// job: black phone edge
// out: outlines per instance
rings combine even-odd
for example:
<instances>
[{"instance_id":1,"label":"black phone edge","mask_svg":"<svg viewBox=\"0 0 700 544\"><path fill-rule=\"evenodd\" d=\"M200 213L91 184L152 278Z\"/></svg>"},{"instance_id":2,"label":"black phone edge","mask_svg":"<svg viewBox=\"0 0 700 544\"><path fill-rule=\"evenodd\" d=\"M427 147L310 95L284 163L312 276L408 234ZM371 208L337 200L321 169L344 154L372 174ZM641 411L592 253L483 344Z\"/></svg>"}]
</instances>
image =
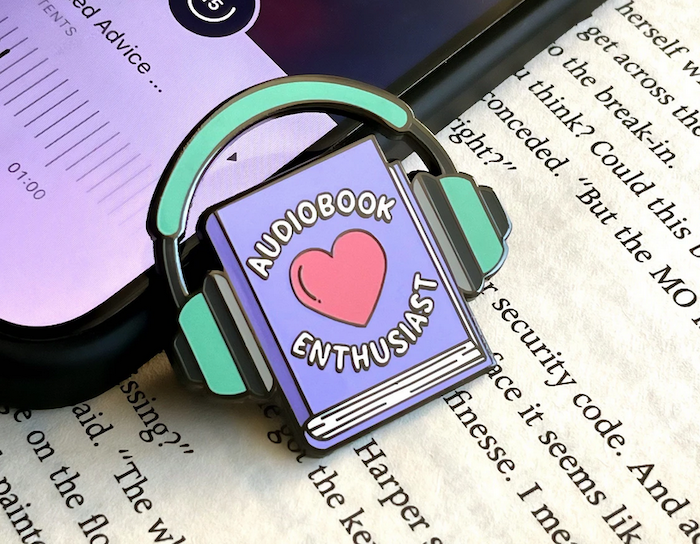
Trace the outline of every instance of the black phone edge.
<instances>
[{"instance_id":1,"label":"black phone edge","mask_svg":"<svg viewBox=\"0 0 700 544\"><path fill-rule=\"evenodd\" d=\"M0 335L0 403L19 408L44 409L72 405L100 394L127 377L160 351L173 336L176 323L173 305L152 267L96 309L71 322L51 327L22 327L4 323ZM589 16L604 0L529 0L514 8L505 16L412 84L399 80L389 88L410 104L419 119L434 131L441 129L517 70L567 30ZM361 125L342 123L293 161L292 166L332 149L338 148L363 135ZM410 150L399 142L382 141L382 146L387 156L397 159L405 158Z\"/></svg>"}]
</instances>

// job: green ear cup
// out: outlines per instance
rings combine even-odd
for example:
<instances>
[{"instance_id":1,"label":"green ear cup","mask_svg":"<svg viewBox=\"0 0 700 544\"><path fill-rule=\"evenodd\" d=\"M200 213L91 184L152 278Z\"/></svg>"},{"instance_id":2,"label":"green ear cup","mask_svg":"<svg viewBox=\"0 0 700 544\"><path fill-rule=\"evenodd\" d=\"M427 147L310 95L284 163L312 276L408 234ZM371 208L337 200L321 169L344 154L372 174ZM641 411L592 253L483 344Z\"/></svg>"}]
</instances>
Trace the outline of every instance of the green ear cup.
<instances>
[{"instance_id":1,"label":"green ear cup","mask_svg":"<svg viewBox=\"0 0 700 544\"><path fill-rule=\"evenodd\" d=\"M213 315L202 293L198 293L191 298L181 310L178 318L180 327L199 366L209 389L217 395L229 396L236 396L246 393L246 387Z\"/></svg>"},{"instance_id":2,"label":"green ear cup","mask_svg":"<svg viewBox=\"0 0 700 544\"><path fill-rule=\"evenodd\" d=\"M473 298L482 290L485 279L495 273L503 263L507 254L505 239L510 231L510 224L496 196L490 188L478 186L471 177L463 174L435 177L426 172L417 172L412 179L414 193L460 289L467 298Z\"/></svg>"}]
</instances>

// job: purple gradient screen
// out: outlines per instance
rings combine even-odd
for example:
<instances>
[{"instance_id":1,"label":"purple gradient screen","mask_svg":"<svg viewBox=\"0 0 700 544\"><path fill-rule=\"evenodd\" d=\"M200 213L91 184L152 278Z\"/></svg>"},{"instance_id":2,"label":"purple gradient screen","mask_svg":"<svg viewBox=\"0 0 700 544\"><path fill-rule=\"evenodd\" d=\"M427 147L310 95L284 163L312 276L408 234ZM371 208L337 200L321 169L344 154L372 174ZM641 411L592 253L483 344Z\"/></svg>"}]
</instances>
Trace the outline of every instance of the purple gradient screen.
<instances>
[{"instance_id":1,"label":"purple gradient screen","mask_svg":"<svg viewBox=\"0 0 700 544\"><path fill-rule=\"evenodd\" d=\"M262 0L258 19L248 31L221 38L207 38L184 29L172 15L166 2L88 1L92 11L76 7L74 2L51 3L36 0L4 3L0 8L0 230L0 319L23 325L51 325L77 318L103 302L153 264L152 244L144 225L153 190L167 161L194 124L222 100L253 84L289 73L335 73L386 86L491 7L494 1L463 4L455 0L390 2L380 8L361 0L351 2L291 1L268 3ZM232 143L212 165L195 197L190 217L198 217L205 208L264 180L334 126L333 120L322 114L302 114L265 123ZM237 161L226 160L235 151Z\"/></svg>"}]
</instances>

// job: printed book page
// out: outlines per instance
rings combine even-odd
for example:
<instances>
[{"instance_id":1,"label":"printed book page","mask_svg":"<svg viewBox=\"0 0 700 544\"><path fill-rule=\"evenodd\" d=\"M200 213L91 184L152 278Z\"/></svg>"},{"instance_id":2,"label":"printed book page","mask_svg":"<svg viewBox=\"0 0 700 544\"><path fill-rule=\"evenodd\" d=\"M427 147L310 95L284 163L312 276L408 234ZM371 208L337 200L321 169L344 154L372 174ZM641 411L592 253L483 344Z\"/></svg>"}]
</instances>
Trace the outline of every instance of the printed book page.
<instances>
[{"instance_id":1,"label":"printed book page","mask_svg":"<svg viewBox=\"0 0 700 544\"><path fill-rule=\"evenodd\" d=\"M500 365L489 373L319 460L305 456L290 435L275 406L217 403L187 391L177 383L166 357L159 355L126 381L96 399L59 410L36 412L0 408L0 543L66 543L113 544L241 542L366 543L700 543L699 429L696 402L700 388L700 190L695 178L700 163L700 40L696 30L700 9L692 0L664 2L613 0L602 7L444 129L438 136L461 169L495 189L513 222L508 260L471 307Z\"/></svg>"}]
</instances>

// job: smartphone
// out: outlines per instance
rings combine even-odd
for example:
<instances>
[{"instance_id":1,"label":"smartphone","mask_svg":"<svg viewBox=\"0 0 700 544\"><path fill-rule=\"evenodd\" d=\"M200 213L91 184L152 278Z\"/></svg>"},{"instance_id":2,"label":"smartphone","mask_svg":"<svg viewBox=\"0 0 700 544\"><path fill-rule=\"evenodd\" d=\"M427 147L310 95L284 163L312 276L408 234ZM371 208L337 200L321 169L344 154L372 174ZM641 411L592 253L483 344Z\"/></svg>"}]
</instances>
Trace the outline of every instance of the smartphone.
<instances>
[{"instance_id":1,"label":"smartphone","mask_svg":"<svg viewBox=\"0 0 700 544\"><path fill-rule=\"evenodd\" d=\"M106 389L161 348L169 334L168 303L152 282L153 248L144 225L153 190L169 158L197 121L228 97L256 83L289 74L318 73L348 76L422 101L434 89L459 94L464 87L454 78L441 79L440 65L469 63L466 47L491 32L493 37L480 45L485 51L529 16L533 27L544 9L550 16L572 7L573 0L484 0L465 3L458 0L388 0L384 2L299 0L271 3L260 0L171 0L167 3L90 0L38 0L4 5L0 12L0 209L0 324L0 401L49 407L73 402ZM325 143L340 138L335 119L322 114L308 113L271 121L238 139L215 160L206 182L198 189L190 214L191 233L201 211L268 178L325 135ZM486 81L493 87L511 66ZM438 91L432 105L447 99ZM526 37L510 38L522 45Z\"/></svg>"}]
</instances>

